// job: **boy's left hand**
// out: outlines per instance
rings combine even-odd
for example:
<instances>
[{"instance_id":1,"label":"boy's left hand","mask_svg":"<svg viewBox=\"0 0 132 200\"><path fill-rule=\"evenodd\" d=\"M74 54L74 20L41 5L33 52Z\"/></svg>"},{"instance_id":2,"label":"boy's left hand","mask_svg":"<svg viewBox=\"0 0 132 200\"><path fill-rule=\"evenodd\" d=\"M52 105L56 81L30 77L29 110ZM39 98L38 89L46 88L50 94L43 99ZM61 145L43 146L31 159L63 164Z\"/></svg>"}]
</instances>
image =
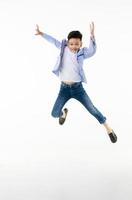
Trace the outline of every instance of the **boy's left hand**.
<instances>
[{"instance_id":1,"label":"boy's left hand","mask_svg":"<svg viewBox=\"0 0 132 200\"><path fill-rule=\"evenodd\" d=\"M90 25L90 31L91 37L90 35L91 39L94 39L94 23L93 21Z\"/></svg>"},{"instance_id":2,"label":"boy's left hand","mask_svg":"<svg viewBox=\"0 0 132 200\"><path fill-rule=\"evenodd\" d=\"M37 24L36 26L36 31L35 35L43 35L44 33L39 30L39 26Z\"/></svg>"}]
</instances>

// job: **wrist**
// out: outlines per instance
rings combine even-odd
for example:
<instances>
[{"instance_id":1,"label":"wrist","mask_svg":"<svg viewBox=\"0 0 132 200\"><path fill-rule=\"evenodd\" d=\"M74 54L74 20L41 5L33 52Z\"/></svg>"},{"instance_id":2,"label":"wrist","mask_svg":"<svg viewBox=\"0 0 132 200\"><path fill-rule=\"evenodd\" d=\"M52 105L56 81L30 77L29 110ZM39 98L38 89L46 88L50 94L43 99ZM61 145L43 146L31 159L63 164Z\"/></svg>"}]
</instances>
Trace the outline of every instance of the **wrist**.
<instances>
[{"instance_id":1,"label":"wrist","mask_svg":"<svg viewBox=\"0 0 132 200\"><path fill-rule=\"evenodd\" d=\"M93 35L90 36L91 40L95 40L95 36Z\"/></svg>"},{"instance_id":2,"label":"wrist","mask_svg":"<svg viewBox=\"0 0 132 200\"><path fill-rule=\"evenodd\" d=\"M44 34L44 33L40 31L39 34L39 35L43 36Z\"/></svg>"}]
</instances>

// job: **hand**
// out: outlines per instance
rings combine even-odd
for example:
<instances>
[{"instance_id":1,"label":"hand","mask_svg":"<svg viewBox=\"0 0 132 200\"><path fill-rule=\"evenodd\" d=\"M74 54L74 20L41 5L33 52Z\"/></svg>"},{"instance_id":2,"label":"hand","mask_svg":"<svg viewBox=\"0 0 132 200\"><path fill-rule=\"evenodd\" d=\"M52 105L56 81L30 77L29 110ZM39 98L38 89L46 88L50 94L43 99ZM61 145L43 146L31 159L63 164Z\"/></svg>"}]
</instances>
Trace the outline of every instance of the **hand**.
<instances>
[{"instance_id":1,"label":"hand","mask_svg":"<svg viewBox=\"0 0 132 200\"><path fill-rule=\"evenodd\" d=\"M36 31L35 35L43 35L43 31L42 33L39 29L39 27L40 26L36 25Z\"/></svg>"},{"instance_id":2,"label":"hand","mask_svg":"<svg viewBox=\"0 0 132 200\"><path fill-rule=\"evenodd\" d=\"M94 23L93 21L90 25L90 32L91 36L89 37L94 38Z\"/></svg>"}]
</instances>

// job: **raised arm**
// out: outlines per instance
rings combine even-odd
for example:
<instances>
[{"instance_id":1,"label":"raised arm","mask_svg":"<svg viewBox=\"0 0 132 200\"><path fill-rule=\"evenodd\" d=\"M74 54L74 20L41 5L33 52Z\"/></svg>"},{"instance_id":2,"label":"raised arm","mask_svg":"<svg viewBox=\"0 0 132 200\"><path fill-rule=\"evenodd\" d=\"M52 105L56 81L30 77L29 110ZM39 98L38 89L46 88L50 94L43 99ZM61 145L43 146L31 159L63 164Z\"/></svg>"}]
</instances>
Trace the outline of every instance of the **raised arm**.
<instances>
[{"instance_id":1,"label":"raised arm","mask_svg":"<svg viewBox=\"0 0 132 200\"><path fill-rule=\"evenodd\" d=\"M96 43L94 33L94 25L93 21L90 25L90 43L88 48L86 47L83 48L83 50L84 58L88 58L94 55L96 51Z\"/></svg>"},{"instance_id":2,"label":"raised arm","mask_svg":"<svg viewBox=\"0 0 132 200\"><path fill-rule=\"evenodd\" d=\"M36 31L35 35L40 35L41 36L49 42L55 45L57 48L61 49L61 42L56 39L53 37L41 31L40 30L38 25L36 25Z\"/></svg>"}]
</instances>

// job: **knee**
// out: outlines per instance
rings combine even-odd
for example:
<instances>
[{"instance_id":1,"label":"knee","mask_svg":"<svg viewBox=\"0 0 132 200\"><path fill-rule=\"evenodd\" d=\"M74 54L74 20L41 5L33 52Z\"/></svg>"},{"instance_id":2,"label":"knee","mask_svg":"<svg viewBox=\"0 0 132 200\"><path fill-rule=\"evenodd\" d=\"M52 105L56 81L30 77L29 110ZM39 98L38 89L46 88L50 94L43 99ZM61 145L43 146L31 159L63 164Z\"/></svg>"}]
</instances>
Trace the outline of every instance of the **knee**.
<instances>
[{"instance_id":1,"label":"knee","mask_svg":"<svg viewBox=\"0 0 132 200\"><path fill-rule=\"evenodd\" d=\"M53 111L52 110L51 115L52 117L57 118L59 117L58 113L57 113Z\"/></svg>"},{"instance_id":2,"label":"knee","mask_svg":"<svg viewBox=\"0 0 132 200\"><path fill-rule=\"evenodd\" d=\"M97 109L93 106L91 106L89 110L89 112L93 115L98 115L98 113Z\"/></svg>"}]
</instances>

